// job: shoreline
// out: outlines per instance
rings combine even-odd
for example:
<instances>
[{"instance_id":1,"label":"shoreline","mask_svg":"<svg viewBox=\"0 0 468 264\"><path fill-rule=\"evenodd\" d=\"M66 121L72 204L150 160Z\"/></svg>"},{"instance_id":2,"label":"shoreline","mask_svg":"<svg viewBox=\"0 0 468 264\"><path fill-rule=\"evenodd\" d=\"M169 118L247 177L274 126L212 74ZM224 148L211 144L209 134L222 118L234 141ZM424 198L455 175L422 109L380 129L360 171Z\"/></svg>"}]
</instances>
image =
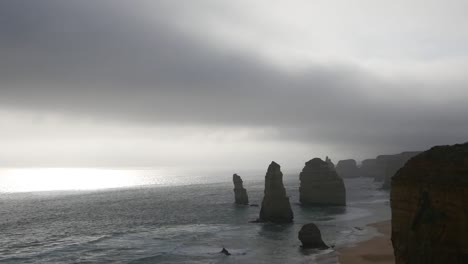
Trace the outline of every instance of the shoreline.
<instances>
[{"instance_id":1,"label":"shoreline","mask_svg":"<svg viewBox=\"0 0 468 264\"><path fill-rule=\"evenodd\" d=\"M363 241L348 247L342 248L337 250L338 254L339 263L344 264L394 264L395 262L391 240L391 220L386 220L388 221L379 222L367 225L377 229L379 235L374 237L369 240Z\"/></svg>"}]
</instances>

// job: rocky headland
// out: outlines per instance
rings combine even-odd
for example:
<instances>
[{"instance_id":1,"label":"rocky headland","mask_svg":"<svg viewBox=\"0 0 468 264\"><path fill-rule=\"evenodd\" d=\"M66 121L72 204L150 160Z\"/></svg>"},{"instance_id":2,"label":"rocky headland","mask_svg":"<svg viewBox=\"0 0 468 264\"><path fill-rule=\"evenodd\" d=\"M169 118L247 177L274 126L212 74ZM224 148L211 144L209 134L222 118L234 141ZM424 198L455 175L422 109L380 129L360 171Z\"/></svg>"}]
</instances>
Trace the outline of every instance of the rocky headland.
<instances>
[{"instance_id":1,"label":"rocky headland","mask_svg":"<svg viewBox=\"0 0 468 264\"><path fill-rule=\"evenodd\" d=\"M446 263L457 264L468 263L468 143L449 146L442 146L434 147L410 159L393 177L391 185L392 233L392 241L397 264L427 264Z\"/></svg>"},{"instance_id":2,"label":"rocky headland","mask_svg":"<svg viewBox=\"0 0 468 264\"><path fill-rule=\"evenodd\" d=\"M392 177L396 174L397 171L405 165L405 163L413 157L422 152L418 152L414 151L412 152L403 152L399 154L395 155L391 155L386 159L385 163L385 167L384 180L383 189L390 189L391 185L391 181Z\"/></svg>"},{"instance_id":3,"label":"rocky headland","mask_svg":"<svg viewBox=\"0 0 468 264\"><path fill-rule=\"evenodd\" d=\"M363 160L359 169L360 176L374 178L374 180L380 182L384 182L383 187L385 189L390 189L390 181L393 176L400 168L404 166L407 161L421 152L419 151L408 151L397 154L391 155L380 155L373 159L369 159Z\"/></svg>"}]
</instances>

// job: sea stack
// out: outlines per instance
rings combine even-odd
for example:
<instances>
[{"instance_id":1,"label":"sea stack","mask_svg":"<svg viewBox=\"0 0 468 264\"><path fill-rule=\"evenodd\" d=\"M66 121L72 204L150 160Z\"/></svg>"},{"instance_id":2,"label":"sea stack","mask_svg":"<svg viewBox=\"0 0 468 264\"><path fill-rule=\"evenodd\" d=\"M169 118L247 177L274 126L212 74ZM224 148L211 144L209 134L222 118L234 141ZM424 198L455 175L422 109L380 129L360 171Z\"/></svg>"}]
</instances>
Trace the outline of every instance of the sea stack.
<instances>
[{"instance_id":1,"label":"sea stack","mask_svg":"<svg viewBox=\"0 0 468 264\"><path fill-rule=\"evenodd\" d=\"M391 187L392 231L392 241L397 264L427 264L446 263L457 264L468 263L468 143L449 146L442 146L434 147L410 159L393 177Z\"/></svg>"},{"instance_id":2,"label":"sea stack","mask_svg":"<svg viewBox=\"0 0 468 264\"><path fill-rule=\"evenodd\" d=\"M336 170L339 176L343 178L355 178L360 176L359 169L355 160L353 159L348 159L346 160L341 160L337 163Z\"/></svg>"},{"instance_id":3,"label":"sea stack","mask_svg":"<svg viewBox=\"0 0 468 264\"><path fill-rule=\"evenodd\" d=\"M327 155L326 158L325 162L328 164L331 169L335 169L335 165L332 161Z\"/></svg>"},{"instance_id":4,"label":"sea stack","mask_svg":"<svg viewBox=\"0 0 468 264\"><path fill-rule=\"evenodd\" d=\"M273 161L269 166L265 178L265 184L264 197L262 203L259 219L256 221L261 222L286 223L291 223L293 220L293 212L283 184L283 175L280 169L280 165Z\"/></svg>"},{"instance_id":5,"label":"sea stack","mask_svg":"<svg viewBox=\"0 0 468 264\"><path fill-rule=\"evenodd\" d=\"M234 174L233 177L234 189L235 199L235 203L241 205L248 205L249 201L248 200L248 196L246 190L243 186L243 182L240 176L236 174Z\"/></svg>"},{"instance_id":6,"label":"sea stack","mask_svg":"<svg viewBox=\"0 0 468 264\"><path fill-rule=\"evenodd\" d=\"M322 249L328 249L329 247L323 242L319 228L314 224L312 223L308 223L303 226L299 232L298 237L298 238L302 243L302 248L307 249L307 248Z\"/></svg>"},{"instance_id":7,"label":"sea stack","mask_svg":"<svg viewBox=\"0 0 468 264\"><path fill-rule=\"evenodd\" d=\"M338 176L335 170L330 168L327 163L319 158L315 158L305 163L305 166L300 174L300 201L302 205L337 206L342 206L346 205L346 190L342 178Z\"/></svg>"}]
</instances>

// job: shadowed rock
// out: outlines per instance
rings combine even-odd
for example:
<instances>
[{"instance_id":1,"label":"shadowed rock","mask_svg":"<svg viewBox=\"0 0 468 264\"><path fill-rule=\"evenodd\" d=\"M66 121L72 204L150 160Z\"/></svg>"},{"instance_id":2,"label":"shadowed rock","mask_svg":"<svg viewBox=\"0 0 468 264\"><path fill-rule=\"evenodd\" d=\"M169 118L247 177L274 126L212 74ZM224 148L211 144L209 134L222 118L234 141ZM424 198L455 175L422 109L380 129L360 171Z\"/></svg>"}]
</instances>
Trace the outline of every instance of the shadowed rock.
<instances>
[{"instance_id":1,"label":"shadowed rock","mask_svg":"<svg viewBox=\"0 0 468 264\"><path fill-rule=\"evenodd\" d=\"M326 159L325 161L329 166L331 169L335 169L335 166L331 159L327 156L326 155Z\"/></svg>"},{"instance_id":2,"label":"shadowed rock","mask_svg":"<svg viewBox=\"0 0 468 264\"><path fill-rule=\"evenodd\" d=\"M243 186L243 182L240 176L236 174L234 174L233 177L234 189L235 199L235 203L237 204L244 205L248 205L249 202L248 197L246 190Z\"/></svg>"},{"instance_id":3,"label":"shadowed rock","mask_svg":"<svg viewBox=\"0 0 468 264\"><path fill-rule=\"evenodd\" d=\"M299 232L298 237L299 239L302 243L302 247L306 249L308 248L321 249L328 249L329 247L323 242L320 231L316 225L312 223L307 223L309 224L304 225Z\"/></svg>"},{"instance_id":4,"label":"shadowed rock","mask_svg":"<svg viewBox=\"0 0 468 264\"><path fill-rule=\"evenodd\" d=\"M262 203L259 219L256 221L261 222L288 223L292 222L293 218L293 212L283 184L283 175L278 164L273 161L269 166L265 178L265 184L264 197Z\"/></svg>"},{"instance_id":5,"label":"shadowed rock","mask_svg":"<svg viewBox=\"0 0 468 264\"><path fill-rule=\"evenodd\" d=\"M223 247L221 251L219 252L227 256L231 255L231 254L227 249Z\"/></svg>"},{"instance_id":6,"label":"shadowed rock","mask_svg":"<svg viewBox=\"0 0 468 264\"><path fill-rule=\"evenodd\" d=\"M391 155L380 155L375 159L367 159L361 162L360 173L361 176L374 178L375 181L384 181L383 188L388 190L390 187L390 180L401 167L411 158L422 152L416 151L409 151L397 154Z\"/></svg>"},{"instance_id":7,"label":"shadowed rock","mask_svg":"<svg viewBox=\"0 0 468 264\"><path fill-rule=\"evenodd\" d=\"M392 179L391 196L392 222L392 241L397 264L425 264L448 263L455 264L468 263L468 143L451 146L441 146L432 148L410 159L396 174Z\"/></svg>"},{"instance_id":8,"label":"shadowed rock","mask_svg":"<svg viewBox=\"0 0 468 264\"><path fill-rule=\"evenodd\" d=\"M305 166L300 174L300 202L304 205L334 205L339 206L346 205L346 190L342 178L338 176L335 170L330 168L327 163L319 158L314 158L306 163Z\"/></svg>"},{"instance_id":9,"label":"shadowed rock","mask_svg":"<svg viewBox=\"0 0 468 264\"><path fill-rule=\"evenodd\" d=\"M339 176L343 178L355 178L360 176L359 169L358 169L356 161L353 159L349 159L345 160L341 160L337 163L336 170Z\"/></svg>"},{"instance_id":10,"label":"shadowed rock","mask_svg":"<svg viewBox=\"0 0 468 264\"><path fill-rule=\"evenodd\" d=\"M360 171L360 175L364 177L375 178L373 179L379 178L383 170L384 169L381 169L377 161L377 159L366 159L361 162L361 165L359 169Z\"/></svg>"},{"instance_id":11,"label":"shadowed rock","mask_svg":"<svg viewBox=\"0 0 468 264\"><path fill-rule=\"evenodd\" d=\"M421 152L416 152L412 151L414 152L403 152L399 154L395 155L392 155L385 160L384 184L383 184L382 188L385 189L390 189L391 185L391 181L392 177L396 174L398 170L404 166L407 161Z\"/></svg>"}]
</instances>

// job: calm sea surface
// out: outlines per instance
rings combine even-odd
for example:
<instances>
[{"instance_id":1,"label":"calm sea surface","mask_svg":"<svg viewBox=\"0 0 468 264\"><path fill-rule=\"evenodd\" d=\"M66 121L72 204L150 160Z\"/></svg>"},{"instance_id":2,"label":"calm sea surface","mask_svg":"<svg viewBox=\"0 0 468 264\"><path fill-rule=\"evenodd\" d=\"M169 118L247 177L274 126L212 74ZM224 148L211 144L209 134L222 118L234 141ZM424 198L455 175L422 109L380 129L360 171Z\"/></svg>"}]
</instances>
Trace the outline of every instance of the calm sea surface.
<instances>
[{"instance_id":1,"label":"calm sea surface","mask_svg":"<svg viewBox=\"0 0 468 264\"><path fill-rule=\"evenodd\" d=\"M28 183L18 182L18 179L30 177L25 175L12 179L11 172L0 172L0 191L0 263L270 263L337 263L334 250L320 251L301 251L297 233L303 224L314 221L319 227L326 243L342 247L375 235L373 228L365 227L368 223L390 219L388 193L378 190L379 185L366 178L346 180L348 207L304 208L298 205L298 192L299 182L297 173L285 174L284 181L295 214L294 225L254 224L248 222L257 218L261 207L234 206L231 173L197 175L180 177L175 174L165 178L157 171L146 170L137 172L128 170L114 170L117 183L112 184L112 173L102 174L88 170L98 184L78 186L81 191L57 191L18 193L13 191L37 190ZM251 203L260 204L263 194L263 173L242 174ZM126 184L142 186L102 190L89 190L95 188L119 187ZM231 257L218 254L223 246L231 252ZM48 171L56 178L67 171ZM31 182L38 184L43 188L47 186L38 179ZM60 182L57 186L67 187L66 183ZM88 172L83 170L71 175ZM81 175L85 180L90 175Z\"/></svg>"}]
</instances>

